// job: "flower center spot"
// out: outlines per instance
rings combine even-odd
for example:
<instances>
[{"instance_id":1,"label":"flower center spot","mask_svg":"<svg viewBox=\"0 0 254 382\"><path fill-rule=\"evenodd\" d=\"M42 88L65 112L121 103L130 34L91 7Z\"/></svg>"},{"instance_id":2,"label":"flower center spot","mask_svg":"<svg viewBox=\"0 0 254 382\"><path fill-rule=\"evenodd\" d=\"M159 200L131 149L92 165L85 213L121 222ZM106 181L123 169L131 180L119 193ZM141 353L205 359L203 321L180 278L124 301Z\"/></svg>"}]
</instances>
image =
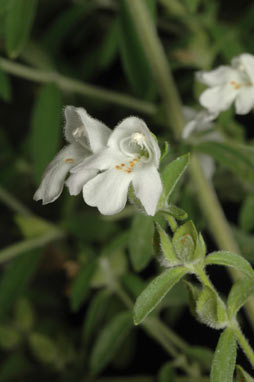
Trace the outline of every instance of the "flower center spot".
<instances>
[{"instance_id":1,"label":"flower center spot","mask_svg":"<svg viewBox=\"0 0 254 382\"><path fill-rule=\"evenodd\" d=\"M242 85L234 81L230 81L230 84L233 86L234 90L239 90L237 89L241 88Z\"/></svg>"},{"instance_id":2,"label":"flower center spot","mask_svg":"<svg viewBox=\"0 0 254 382\"><path fill-rule=\"evenodd\" d=\"M74 161L74 159L72 158L66 158L65 161L65 163L73 163Z\"/></svg>"},{"instance_id":3,"label":"flower center spot","mask_svg":"<svg viewBox=\"0 0 254 382\"><path fill-rule=\"evenodd\" d=\"M128 164L122 163L120 165L116 165L115 168L115 169L120 170L124 170L125 173L131 173L133 168L135 167L136 163L138 163L139 159L135 158L134 159L128 162Z\"/></svg>"}]
</instances>

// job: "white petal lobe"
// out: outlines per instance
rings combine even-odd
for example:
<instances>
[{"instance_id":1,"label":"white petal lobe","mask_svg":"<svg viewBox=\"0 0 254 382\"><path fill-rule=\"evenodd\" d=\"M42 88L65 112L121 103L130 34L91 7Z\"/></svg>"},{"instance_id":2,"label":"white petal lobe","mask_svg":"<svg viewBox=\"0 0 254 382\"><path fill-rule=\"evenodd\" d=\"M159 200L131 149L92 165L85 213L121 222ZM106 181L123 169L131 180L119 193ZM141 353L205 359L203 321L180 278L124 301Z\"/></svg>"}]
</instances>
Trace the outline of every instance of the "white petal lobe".
<instances>
[{"instance_id":1,"label":"white petal lobe","mask_svg":"<svg viewBox=\"0 0 254 382\"><path fill-rule=\"evenodd\" d=\"M139 198L146 211L148 215L154 216L156 212L157 205L162 191L162 183L158 172L155 166L150 166L144 169L137 171L133 179L133 185L136 196Z\"/></svg>"}]
</instances>

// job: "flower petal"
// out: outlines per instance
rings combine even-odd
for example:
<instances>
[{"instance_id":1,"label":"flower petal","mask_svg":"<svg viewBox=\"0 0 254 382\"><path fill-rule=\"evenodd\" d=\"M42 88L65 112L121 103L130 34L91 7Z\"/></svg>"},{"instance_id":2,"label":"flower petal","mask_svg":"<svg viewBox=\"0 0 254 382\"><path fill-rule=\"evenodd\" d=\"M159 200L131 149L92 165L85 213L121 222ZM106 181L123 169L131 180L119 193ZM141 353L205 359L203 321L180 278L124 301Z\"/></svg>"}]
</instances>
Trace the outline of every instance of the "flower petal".
<instances>
[{"instance_id":1,"label":"flower petal","mask_svg":"<svg viewBox=\"0 0 254 382\"><path fill-rule=\"evenodd\" d=\"M148 166L133 173L135 174L132 182L136 196L139 198L146 211L148 215L155 215L157 206L162 190L162 184L160 176L155 166Z\"/></svg>"},{"instance_id":2,"label":"flower petal","mask_svg":"<svg viewBox=\"0 0 254 382\"><path fill-rule=\"evenodd\" d=\"M235 103L236 111L237 114L245 114L249 113L254 106L254 86L245 86L240 89L239 90L236 99Z\"/></svg>"},{"instance_id":3,"label":"flower petal","mask_svg":"<svg viewBox=\"0 0 254 382\"><path fill-rule=\"evenodd\" d=\"M110 168L115 167L116 164L121 163L121 162L126 160L126 158L118 152L110 148L107 148L96 154L90 156L86 158L76 166L72 168L71 172L76 173L81 171L85 171L86 169L90 168L96 169L101 171L106 170Z\"/></svg>"},{"instance_id":4,"label":"flower petal","mask_svg":"<svg viewBox=\"0 0 254 382\"><path fill-rule=\"evenodd\" d=\"M89 152L77 144L74 143L67 146L60 151L57 155L50 163L46 169L39 187L34 195L34 201L42 200L43 204L47 204L53 202L58 198L62 191L64 185L64 181L67 174L71 167L76 163L82 159Z\"/></svg>"},{"instance_id":5,"label":"flower petal","mask_svg":"<svg viewBox=\"0 0 254 382\"><path fill-rule=\"evenodd\" d=\"M65 131L65 136L67 141L72 142L77 141L83 146L90 149L93 152L97 152L105 146L110 135L112 131L104 124L100 121L92 117L87 113L85 109L81 108L77 108L73 106L67 106L65 109L65 116L66 120Z\"/></svg>"},{"instance_id":6,"label":"flower petal","mask_svg":"<svg viewBox=\"0 0 254 382\"><path fill-rule=\"evenodd\" d=\"M222 86L216 86L212 88L210 88L204 91L201 95L199 100L202 106L208 109L210 112L215 113L228 109L231 104L234 100L239 90L234 89L231 85L224 85Z\"/></svg>"},{"instance_id":7,"label":"flower petal","mask_svg":"<svg viewBox=\"0 0 254 382\"><path fill-rule=\"evenodd\" d=\"M107 215L111 215L115 214L119 212L123 209L125 205L127 200L127 196L129 185L132 179L132 174L127 174L122 171L114 169L111 169L100 174L91 180L84 186L83 191L83 196L86 203L91 206L96 206L102 214Z\"/></svg>"},{"instance_id":8,"label":"flower petal","mask_svg":"<svg viewBox=\"0 0 254 382\"><path fill-rule=\"evenodd\" d=\"M120 143L122 139L132 135L133 134L138 132L144 135L147 143L151 149L153 154L153 161L158 169L161 154L160 149L157 142L145 123L142 119L132 116L125 119L117 125L110 137L108 141L108 146L118 151L120 150Z\"/></svg>"},{"instance_id":9,"label":"flower petal","mask_svg":"<svg viewBox=\"0 0 254 382\"><path fill-rule=\"evenodd\" d=\"M254 80L254 56L250 54L244 53L246 54L241 54L240 56L236 57L232 60L232 66L237 68L239 70L245 71L247 74L249 78L251 83L253 84Z\"/></svg>"},{"instance_id":10,"label":"flower petal","mask_svg":"<svg viewBox=\"0 0 254 382\"><path fill-rule=\"evenodd\" d=\"M221 66L216 69L208 72L204 71L200 71L196 73L197 80L209 86L217 86L225 84L230 82L231 81L241 82L241 78L237 70L232 68L228 66Z\"/></svg>"},{"instance_id":11,"label":"flower petal","mask_svg":"<svg viewBox=\"0 0 254 382\"><path fill-rule=\"evenodd\" d=\"M78 195L81 191L83 187L88 181L94 177L95 177L98 172L97 170L93 169L86 169L86 170L75 173L69 176L69 177L65 183L69 190L70 195Z\"/></svg>"}]
</instances>

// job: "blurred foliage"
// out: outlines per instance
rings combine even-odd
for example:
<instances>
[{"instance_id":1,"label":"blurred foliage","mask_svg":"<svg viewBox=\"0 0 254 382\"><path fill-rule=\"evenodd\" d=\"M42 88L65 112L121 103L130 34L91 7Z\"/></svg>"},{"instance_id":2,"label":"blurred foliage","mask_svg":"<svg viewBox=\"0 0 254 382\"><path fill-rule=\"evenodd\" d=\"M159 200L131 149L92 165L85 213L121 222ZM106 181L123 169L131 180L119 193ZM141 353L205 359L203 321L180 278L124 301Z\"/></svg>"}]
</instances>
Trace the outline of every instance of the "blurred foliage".
<instances>
[{"instance_id":1,"label":"blurred foliage","mask_svg":"<svg viewBox=\"0 0 254 382\"><path fill-rule=\"evenodd\" d=\"M192 150L210 155L216 162L215 185L229 219L234 227L234 234L246 258L253 263L254 241L253 237L254 221L254 175L253 114L236 120L231 110L221 114L216 127L226 138L224 143L206 142L193 147L175 143L171 133L164 124L164 114L150 68L127 7L125 0L0 0L0 111L1 219L0 224L2 248L10 246L9 253L14 253L12 261L2 259L4 252L0 252L1 275L0 284L0 381L42 380L69 381L76 380L89 382L97 374L106 375L158 373L158 381L173 381L184 360L168 361L168 356L161 350L153 352L154 341L142 329L133 327L130 312L126 311L160 267L152 251L153 220L141 214L135 216L131 205L118 215L106 218L84 204L81 196L74 198L64 193L56 203L41 207L31 199L46 166L63 144L63 105L85 106L89 113L112 127L129 113L141 116L156 135L169 141L169 152L161 162L164 167L173 159ZM252 1L186 0L147 0L147 5L164 46L183 100L186 104L195 105L203 86L193 80L196 69L209 69L218 64L227 64L233 56L245 52L254 53L253 31L254 6ZM160 315L183 336L191 329L183 324L182 317L187 301L185 290L176 286L157 308L154 318ZM200 210L192 184L186 175L176 186L172 194L172 202L185 209L198 228L206 230L207 226ZM186 356L194 368L198 361L205 370L210 369L210 351L205 347L188 347ZM61 232L57 240L47 239L54 231ZM138 360L146 356L146 365ZM225 341L225 335L219 340L222 345ZM21 247L13 248L15 243L21 243ZM214 248L212 240L209 245Z\"/></svg>"}]
</instances>

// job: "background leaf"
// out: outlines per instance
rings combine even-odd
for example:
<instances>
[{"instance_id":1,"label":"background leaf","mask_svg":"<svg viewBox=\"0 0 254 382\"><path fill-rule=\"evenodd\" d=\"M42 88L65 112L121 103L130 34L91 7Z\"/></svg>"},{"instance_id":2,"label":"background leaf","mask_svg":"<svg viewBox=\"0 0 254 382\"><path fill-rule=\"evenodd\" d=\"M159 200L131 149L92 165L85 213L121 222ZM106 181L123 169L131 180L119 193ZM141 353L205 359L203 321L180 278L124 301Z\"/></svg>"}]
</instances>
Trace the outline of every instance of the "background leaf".
<instances>
[{"instance_id":1,"label":"background leaf","mask_svg":"<svg viewBox=\"0 0 254 382\"><path fill-rule=\"evenodd\" d=\"M0 283L0 320L2 320L12 306L13 302L20 296L23 294L25 289L29 283L35 272L39 264L41 256L41 252L35 251L30 251L21 255L15 259L9 264L5 270Z\"/></svg>"},{"instance_id":2,"label":"background leaf","mask_svg":"<svg viewBox=\"0 0 254 382\"><path fill-rule=\"evenodd\" d=\"M152 242L154 227L153 222L153 218L145 215L138 214L133 218L132 225L130 230L129 245L130 257L132 265L134 270L138 272L145 268L147 264L148 264L152 257L153 251Z\"/></svg>"},{"instance_id":3,"label":"background leaf","mask_svg":"<svg viewBox=\"0 0 254 382\"><path fill-rule=\"evenodd\" d=\"M35 180L39 182L42 174L46 167L53 158L56 153L60 143L61 133L60 127L62 108L61 94L58 88L52 84L48 84L42 86L35 104L32 117L31 146L31 153L34 166Z\"/></svg>"},{"instance_id":4,"label":"background leaf","mask_svg":"<svg viewBox=\"0 0 254 382\"><path fill-rule=\"evenodd\" d=\"M120 54L124 69L129 81L129 82L135 93L148 99L153 99L155 94L155 86L148 62L131 16L125 0L120 0L119 29L119 46ZM154 19L155 16L155 0L146 0L148 8Z\"/></svg>"},{"instance_id":5,"label":"background leaf","mask_svg":"<svg viewBox=\"0 0 254 382\"><path fill-rule=\"evenodd\" d=\"M37 0L10 0L7 8L6 25L6 31L5 29L6 36L6 49L8 54L11 58L15 58L19 55L26 43L27 43L34 19L37 5Z\"/></svg>"},{"instance_id":6,"label":"background leaf","mask_svg":"<svg viewBox=\"0 0 254 382\"><path fill-rule=\"evenodd\" d=\"M112 319L101 332L98 337L92 352L90 364L92 373L94 375L98 374L112 359L119 348L123 343L126 338L130 332L133 326L131 315L131 313L127 312L121 312Z\"/></svg>"},{"instance_id":7,"label":"background leaf","mask_svg":"<svg viewBox=\"0 0 254 382\"><path fill-rule=\"evenodd\" d=\"M11 99L11 87L8 75L3 71L0 68L0 97L5 101L9 102Z\"/></svg>"}]
</instances>

